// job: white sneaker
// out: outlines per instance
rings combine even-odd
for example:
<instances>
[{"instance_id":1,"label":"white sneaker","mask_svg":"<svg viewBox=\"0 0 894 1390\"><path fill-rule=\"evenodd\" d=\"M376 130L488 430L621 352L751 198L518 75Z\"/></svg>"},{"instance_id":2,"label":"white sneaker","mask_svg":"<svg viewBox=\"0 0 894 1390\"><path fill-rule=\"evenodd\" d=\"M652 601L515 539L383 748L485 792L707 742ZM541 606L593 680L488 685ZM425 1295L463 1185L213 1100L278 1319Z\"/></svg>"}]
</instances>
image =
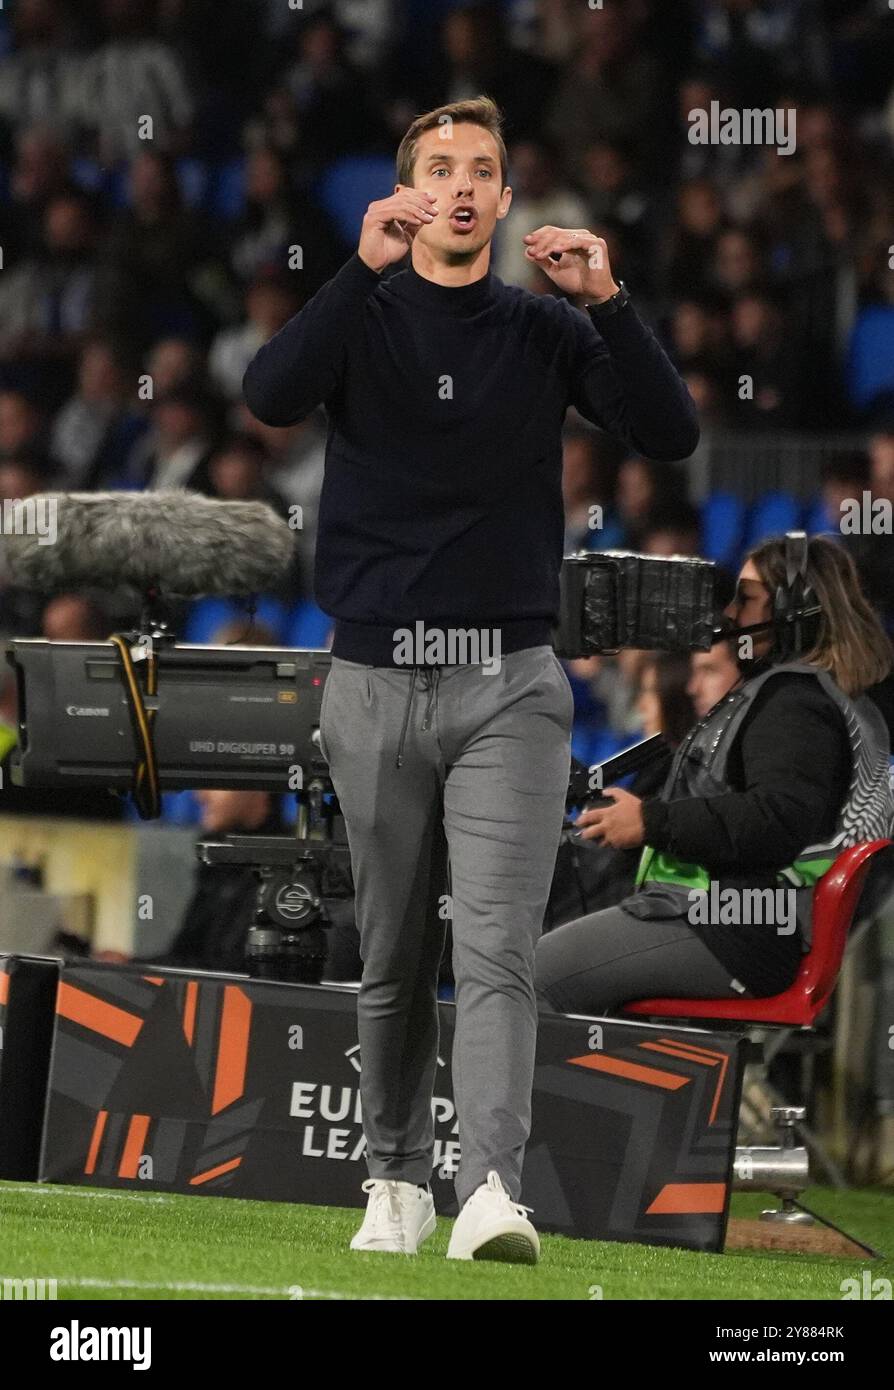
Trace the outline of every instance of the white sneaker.
<instances>
[{"instance_id":1,"label":"white sneaker","mask_svg":"<svg viewBox=\"0 0 894 1390\"><path fill-rule=\"evenodd\" d=\"M497 1260L533 1264L538 1261L540 1253L539 1237L534 1227L524 1214L534 1209L513 1202L495 1170L490 1170L485 1184L480 1185L466 1201L454 1224L447 1252L447 1258Z\"/></svg>"},{"instance_id":2,"label":"white sneaker","mask_svg":"<svg viewBox=\"0 0 894 1390\"><path fill-rule=\"evenodd\" d=\"M367 1209L362 1225L351 1240L350 1248L355 1250L388 1251L411 1255L417 1253L419 1247L435 1230L436 1216L432 1194L412 1183L402 1181L370 1178L363 1182L362 1190L369 1193Z\"/></svg>"}]
</instances>

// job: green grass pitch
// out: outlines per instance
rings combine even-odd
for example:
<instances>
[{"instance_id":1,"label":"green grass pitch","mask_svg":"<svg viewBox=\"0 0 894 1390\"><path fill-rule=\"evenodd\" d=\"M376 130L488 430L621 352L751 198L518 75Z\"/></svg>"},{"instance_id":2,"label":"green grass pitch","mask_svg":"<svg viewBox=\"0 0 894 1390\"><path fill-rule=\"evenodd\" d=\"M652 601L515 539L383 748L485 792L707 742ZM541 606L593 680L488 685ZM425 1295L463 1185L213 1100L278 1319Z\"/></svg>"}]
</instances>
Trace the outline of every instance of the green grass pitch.
<instances>
[{"instance_id":1,"label":"green grass pitch","mask_svg":"<svg viewBox=\"0 0 894 1390\"><path fill-rule=\"evenodd\" d=\"M804 1203L882 1253L883 1259L734 1252L716 1256L636 1244L583 1241L543 1235L541 1261L536 1267L445 1260L451 1221L440 1217L437 1230L416 1257L349 1251L348 1243L361 1218L360 1210L244 1200L0 1182L0 1278L56 1278L59 1299L119 1300L124 1299L495 1299L587 1300L601 1295L604 1300L769 1299L841 1300L841 1281L868 1271L894 1281L894 1193L884 1190L839 1192L817 1187L805 1193ZM773 1199L740 1193L733 1198L732 1216L753 1217Z\"/></svg>"}]
</instances>

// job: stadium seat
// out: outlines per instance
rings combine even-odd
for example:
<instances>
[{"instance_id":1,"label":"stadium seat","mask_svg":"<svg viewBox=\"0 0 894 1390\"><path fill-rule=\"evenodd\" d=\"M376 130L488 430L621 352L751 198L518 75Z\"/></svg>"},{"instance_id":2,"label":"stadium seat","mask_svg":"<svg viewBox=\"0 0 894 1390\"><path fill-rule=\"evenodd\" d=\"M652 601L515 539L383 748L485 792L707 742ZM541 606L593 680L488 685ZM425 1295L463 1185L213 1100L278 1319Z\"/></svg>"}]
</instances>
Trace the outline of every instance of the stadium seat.
<instances>
[{"instance_id":1,"label":"stadium seat","mask_svg":"<svg viewBox=\"0 0 894 1390\"><path fill-rule=\"evenodd\" d=\"M233 617L233 605L231 600L216 597L199 600L192 605L184 625L183 640L188 643L209 643L216 631Z\"/></svg>"},{"instance_id":2,"label":"stadium seat","mask_svg":"<svg viewBox=\"0 0 894 1390\"><path fill-rule=\"evenodd\" d=\"M185 622L183 640L188 643L211 643L216 633L223 625L234 622L243 622L249 635L248 628L250 620L247 601L221 597L210 597L197 601L192 607ZM263 594L257 601L256 619L273 630L277 642L286 642L287 610L279 600Z\"/></svg>"},{"instance_id":3,"label":"stadium seat","mask_svg":"<svg viewBox=\"0 0 894 1390\"><path fill-rule=\"evenodd\" d=\"M574 702L574 715L576 724L580 727L588 726L600 730L604 727L606 717L605 704L594 695L590 682L573 673L568 664L563 662L563 667L571 688Z\"/></svg>"},{"instance_id":4,"label":"stadium seat","mask_svg":"<svg viewBox=\"0 0 894 1390\"><path fill-rule=\"evenodd\" d=\"M816 885L813 904L811 950L804 955L796 980L785 992L764 998L702 999L653 998L628 1003L621 1011L625 1014L672 1018L725 1019L751 1025L776 1025L810 1028L830 998L839 974L848 935L873 856L893 844L889 838L854 845L842 853Z\"/></svg>"},{"instance_id":5,"label":"stadium seat","mask_svg":"<svg viewBox=\"0 0 894 1390\"><path fill-rule=\"evenodd\" d=\"M839 529L835 519L830 513L822 497L818 497L810 503L805 513L803 527L808 535L824 534L829 535L837 534Z\"/></svg>"},{"instance_id":6,"label":"stadium seat","mask_svg":"<svg viewBox=\"0 0 894 1390\"><path fill-rule=\"evenodd\" d=\"M73 182L80 188L88 192L101 194L105 192L106 173L99 161L88 156L75 156L70 162L70 172Z\"/></svg>"},{"instance_id":7,"label":"stadium seat","mask_svg":"<svg viewBox=\"0 0 894 1390\"><path fill-rule=\"evenodd\" d=\"M217 165L210 181L208 200L209 212L214 216L226 221L232 221L239 217L243 211L245 203L245 160L241 157Z\"/></svg>"},{"instance_id":8,"label":"stadium seat","mask_svg":"<svg viewBox=\"0 0 894 1390\"><path fill-rule=\"evenodd\" d=\"M591 766L590 753L594 737L592 728L585 723L575 722L572 729L571 744L571 752L573 757L587 766Z\"/></svg>"},{"instance_id":9,"label":"stadium seat","mask_svg":"<svg viewBox=\"0 0 894 1390\"><path fill-rule=\"evenodd\" d=\"M778 1126L778 1147L768 1147L762 1137L756 1150L747 1146L736 1148L736 1172L742 1166L746 1180L755 1160L766 1163L771 1173L759 1185L781 1198L778 1211L761 1213L764 1218L787 1222L793 1220L798 1197L811 1182L810 1156L819 1161L829 1180L839 1187L847 1185L834 1160L806 1122L806 1111L802 1104L794 1107L778 1092L765 1069L795 1034L801 1041L795 1048L802 1053L820 1045L814 1024L831 997L839 976L847 941L873 857L893 844L888 838L858 844L844 851L817 884L813 901L811 950L803 956L795 982L786 990L774 996L754 999L688 999L654 998L630 1002L619 1011L626 1016L646 1015L655 1019L711 1020L713 1029L727 1021L732 1029L746 1031L760 1059L764 1097L772 1101L771 1113ZM739 1123L748 1125L748 1109L753 1107L760 1128L765 1122L761 1103L746 1105L744 1095ZM808 1147L796 1147L795 1124Z\"/></svg>"},{"instance_id":10,"label":"stadium seat","mask_svg":"<svg viewBox=\"0 0 894 1390\"><path fill-rule=\"evenodd\" d=\"M576 722L572 734L571 750L574 757L590 768L605 761L638 741L635 735L620 733L605 728L603 715L596 724L586 721Z\"/></svg>"},{"instance_id":11,"label":"stadium seat","mask_svg":"<svg viewBox=\"0 0 894 1390\"><path fill-rule=\"evenodd\" d=\"M757 545L769 537L783 535L787 530L799 528L801 508L797 500L791 495L780 492L771 492L763 495L751 508L746 521L744 541L745 548Z\"/></svg>"},{"instance_id":12,"label":"stadium seat","mask_svg":"<svg viewBox=\"0 0 894 1390\"><path fill-rule=\"evenodd\" d=\"M867 409L879 395L894 388L894 306L878 304L865 307L858 313L851 335L848 347L846 374L848 394L853 405L860 410Z\"/></svg>"},{"instance_id":13,"label":"stadium seat","mask_svg":"<svg viewBox=\"0 0 894 1390\"><path fill-rule=\"evenodd\" d=\"M333 619L319 608L313 600L305 600L298 604L288 615L284 631L285 646L320 650L327 649L330 630L333 626Z\"/></svg>"},{"instance_id":14,"label":"stadium seat","mask_svg":"<svg viewBox=\"0 0 894 1390\"><path fill-rule=\"evenodd\" d=\"M182 790L178 792L166 792L162 794L160 814L157 820L144 821L140 816L133 798L129 796L125 803L124 817L126 821L140 824L174 826L191 826L200 824L201 816L201 808L193 790Z\"/></svg>"},{"instance_id":15,"label":"stadium seat","mask_svg":"<svg viewBox=\"0 0 894 1390\"><path fill-rule=\"evenodd\" d=\"M287 827L295 827L297 823L298 809L298 804L295 793L287 793L279 798L278 805L283 824ZM324 801L328 802L332 801L332 793L327 791L324 795Z\"/></svg>"},{"instance_id":16,"label":"stadium seat","mask_svg":"<svg viewBox=\"0 0 894 1390\"><path fill-rule=\"evenodd\" d=\"M199 825L201 818L201 808L193 790L182 790L178 792L165 793L162 797L162 820L168 825L186 826Z\"/></svg>"},{"instance_id":17,"label":"stadium seat","mask_svg":"<svg viewBox=\"0 0 894 1390\"><path fill-rule=\"evenodd\" d=\"M185 204L192 209L200 208L203 204L206 195L209 179L208 167L201 159L183 157L176 162L176 171L178 182Z\"/></svg>"},{"instance_id":18,"label":"stadium seat","mask_svg":"<svg viewBox=\"0 0 894 1390\"><path fill-rule=\"evenodd\" d=\"M122 162L106 172L105 181L105 197L114 209L119 210L130 206L130 163Z\"/></svg>"},{"instance_id":19,"label":"stadium seat","mask_svg":"<svg viewBox=\"0 0 894 1390\"><path fill-rule=\"evenodd\" d=\"M729 493L715 492L708 496L701 509L702 550L704 557L733 571L737 570L742 547L745 513L744 505L741 499Z\"/></svg>"},{"instance_id":20,"label":"stadium seat","mask_svg":"<svg viewBox=\"0 0 894 1390\"><path fill-rule=\"evenodd\" d=\"M340 159L327 169L316 184L313 195L333 221L340 235L350 245L356 244L362 221L370 202L391 196L395 182L394 160L383 156L357 156Z\"/></svg>"}]
</instances>

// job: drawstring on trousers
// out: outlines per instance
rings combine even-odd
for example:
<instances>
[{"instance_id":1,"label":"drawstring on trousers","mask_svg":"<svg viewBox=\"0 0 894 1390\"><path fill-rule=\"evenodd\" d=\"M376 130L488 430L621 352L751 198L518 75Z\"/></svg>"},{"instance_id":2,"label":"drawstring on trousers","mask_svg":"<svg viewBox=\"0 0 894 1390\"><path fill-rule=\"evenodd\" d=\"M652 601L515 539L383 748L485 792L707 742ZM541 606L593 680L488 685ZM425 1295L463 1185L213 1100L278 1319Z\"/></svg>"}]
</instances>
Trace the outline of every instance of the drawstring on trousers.
<instances>
[{"instance_id":1,"label":"drawstring on trousers","mask_svg":"<svg viewBox=\"0 0 894 1390\"><path fill-rule=\"evenodd\" d=\"M428 697L422 723L423 732L431 726L432 709L437 690L440 673L440 667L422 668L414 667L412 671L396 762L398 768L402 766L404 741L410 717L415 689L417 670L421 672L423 683L423 687L428 689Z\"/></svg>"}]
</instances>

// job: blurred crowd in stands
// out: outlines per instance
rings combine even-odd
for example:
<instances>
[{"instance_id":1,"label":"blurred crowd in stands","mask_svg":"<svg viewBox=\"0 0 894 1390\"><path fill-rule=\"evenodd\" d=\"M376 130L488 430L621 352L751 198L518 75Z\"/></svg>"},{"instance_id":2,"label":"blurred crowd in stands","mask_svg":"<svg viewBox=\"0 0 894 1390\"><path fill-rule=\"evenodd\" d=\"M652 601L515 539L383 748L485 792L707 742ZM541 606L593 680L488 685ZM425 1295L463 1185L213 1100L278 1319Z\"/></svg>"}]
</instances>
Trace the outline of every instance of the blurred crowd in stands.
<instances>
[{"instance_id":1,"label":"blurred crowd in stands","mask_svg":"<svg viewBox=\"0 0 894 1390\"><path fill-rule=\"evenodd\" d=\"M755 437L797 431L849 433L855 444L826 469L808 515L812 529L839 531L839 500L867 490L894 501L894 12L883 0L603 0L353 0L78 0L21 0L0 12L0 504L44 490L195 488L215 498L262 498L283 514L300 505L299 565L284 586L270 640L285 641L312 604L315 521L327 435L323 412L285 430L262 426L241 401L242 372L256 351L354 251L365 204L393 191L395 148L416 113L485 91L504 108L514 201L494 249L497 275L542 294L556 289L523 255L522 235L540 225L587 226L607 238L612 265L684 374L706 430L733 430ZM711 498L694 496L690 469L622 455L584 420L569 418L565 446L566 549L627 546L654 554L705 554L732 567L761 524L745 514L724 550L712 533ZM96 595L43 597L0 586L0 636L99 637L119 621ZM628 739L643 723L632 660L594 662L574 673L581 726ZM689 112L722 108L766 108L796 116L795 151L764 145L691 143ZM894 631L891 536L851 538L868 588ZM11 725L15 691L0 676L0 724Z\"/></svg>"}]
</instances>

